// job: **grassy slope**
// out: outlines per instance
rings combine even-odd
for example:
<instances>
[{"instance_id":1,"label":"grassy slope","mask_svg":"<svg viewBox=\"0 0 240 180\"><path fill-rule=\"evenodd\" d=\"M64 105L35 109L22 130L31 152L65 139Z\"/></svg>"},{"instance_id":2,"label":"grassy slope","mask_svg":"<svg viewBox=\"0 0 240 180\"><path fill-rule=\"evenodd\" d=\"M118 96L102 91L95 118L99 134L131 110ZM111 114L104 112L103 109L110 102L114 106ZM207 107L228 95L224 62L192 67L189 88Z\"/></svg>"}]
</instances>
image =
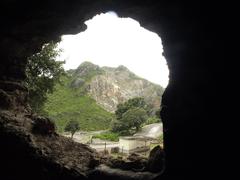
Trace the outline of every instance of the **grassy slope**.
<instances>
[{"instance_id":1,"label":"grassy slope","mask_svg":"<svg viewBox=\"0 0 240 180\"><path fill-rule=\"evenodd\" d=\"M98 138L102 140L117 141L119 140L119 134L118 133L110 132L103 132L105 133L98 134L93 136L93 138Z\"/></svg>"},{"instance_id":2,"label":"grassy slope","mask_svg":"<svg viewBox=\"0 0 240 180\"><path fill-rule=\"evenodd\" d=\"M61 132L63 131L66 124L70 119L74 119L78 120L80 124L80 128L83 130L97 130L108 129L113 115L102 108L96 104L95 100L86 95L80 95L79 91L68 87L70 82L70 78L65 77L63 80L63 85L57 84L54 93L48 96L48 100L46 104L44 109L55 122L57 126L58 131Z\"/></svg>"}]
</instances>

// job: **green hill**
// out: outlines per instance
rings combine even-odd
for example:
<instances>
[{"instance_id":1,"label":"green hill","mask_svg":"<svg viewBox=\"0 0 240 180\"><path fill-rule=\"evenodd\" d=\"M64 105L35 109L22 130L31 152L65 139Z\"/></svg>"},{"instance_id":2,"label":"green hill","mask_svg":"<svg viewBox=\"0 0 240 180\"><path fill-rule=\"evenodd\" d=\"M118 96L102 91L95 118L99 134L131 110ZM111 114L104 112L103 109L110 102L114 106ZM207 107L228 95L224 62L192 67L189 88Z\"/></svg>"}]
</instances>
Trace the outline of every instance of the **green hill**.
<instances>
[{"instance_id":1,"label":"green hill","mask_svg":"<svg viewBox=\"0 0 240 180\"><path fill-rule=\"evenodd\" d=\"M143 97L152 109L153 113L160 107L162 94L164 90L161 86L152 83L144 79L139 77L123 66L120 66L116 68L106 67L100 67L90 62L84 62L76 69L67 71L67 76L62 77L62 83L56 85L54 93L48 95L48 99L43 110L55 121L59 132L62 132L68 121L73 120L79 121L82 130L100 130L109 129L111 120L114 118L114 113L119 103L123 103L129 99L136 97Z\"/></svg>"},{"instance_id":2,"label":"green hill","mask_svg":"<svg viewBox=\"0 0 240 180\"><path fill-rule=\"evenodd\" d=\"M62 77L62 84L57 84L56 89L53 94L48 94L48 99L45 105L44 110L48 113L49 117L53 119L56 125L59 132L63 132L65 126L68 121L72 119L76 119L80 124L80 128L83 130L100 130L109 128L110 123L114 115L108 112L98 105L97 106L96 101L87 95L80 93L82 90L81 88L77 89L73 88L70 88L72 79L71 77Z\"/></svg>"}]
</instances>

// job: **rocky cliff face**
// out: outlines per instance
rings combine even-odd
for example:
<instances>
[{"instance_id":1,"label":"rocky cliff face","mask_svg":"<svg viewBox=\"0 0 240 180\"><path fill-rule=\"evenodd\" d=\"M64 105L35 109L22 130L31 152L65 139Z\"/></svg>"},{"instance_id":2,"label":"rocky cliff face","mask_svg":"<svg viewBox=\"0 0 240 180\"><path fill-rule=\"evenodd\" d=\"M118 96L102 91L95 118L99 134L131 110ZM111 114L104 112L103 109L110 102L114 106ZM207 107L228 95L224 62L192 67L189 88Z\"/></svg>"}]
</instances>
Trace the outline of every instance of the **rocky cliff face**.
<instances>
[{"instance_id":1,"label":"rocky cliff face","mask_svg":"<svg viewBox=\"0 0 240 180\"><path fill-rule=\"evenodd\" d=\"M126 101L131 98L138 97L144 97L145 100L152 108L154 110L159 108L161 103L161 97L164 91L164 90L160 85L154 84L144 79L139 77L123 66L120 66L116 68L104 67L100 68L99 66L92 64L88 62L84 62L77 68L73 74L74 79L72 82L72 87L79 88L84 87L85 90L91 97L95 99L98 104L108 111L113 112L115 111L118 104Z\"/></svg>"}]
</instances>

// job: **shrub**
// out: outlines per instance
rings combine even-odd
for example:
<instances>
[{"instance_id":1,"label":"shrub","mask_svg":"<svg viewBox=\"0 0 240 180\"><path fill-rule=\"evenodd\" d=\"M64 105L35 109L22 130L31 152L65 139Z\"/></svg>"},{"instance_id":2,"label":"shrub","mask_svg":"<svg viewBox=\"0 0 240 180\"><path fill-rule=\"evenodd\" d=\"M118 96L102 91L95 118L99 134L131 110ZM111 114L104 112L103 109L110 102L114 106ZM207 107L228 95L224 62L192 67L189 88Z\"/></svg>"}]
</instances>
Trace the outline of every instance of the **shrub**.
<instances>
[{"instance_id":1,"label":"shrub","mask_svg":"<svg viewBox=\"0 0 240 180\"><path fill-rule=\"evenodd\" d=\"M67 124L64 130L70 132L71 132L71 138L73 138L74 133L78 131L79 129L80 131L79 122L75 120L70 120Z\"/></svg>"},{"instance_id":2,"label":"shrub","mask_svg":"<svg viewBox=\"0 0 240 180\"><path fill-rule=\"evenodd\" d=\"M118 133L110 132L105 132L107 133L97 134L99 135L94 135L93 138L98 138L104 140L114 141L118 141L119 139L119 134Z\"/></svg>"}]
</instances>

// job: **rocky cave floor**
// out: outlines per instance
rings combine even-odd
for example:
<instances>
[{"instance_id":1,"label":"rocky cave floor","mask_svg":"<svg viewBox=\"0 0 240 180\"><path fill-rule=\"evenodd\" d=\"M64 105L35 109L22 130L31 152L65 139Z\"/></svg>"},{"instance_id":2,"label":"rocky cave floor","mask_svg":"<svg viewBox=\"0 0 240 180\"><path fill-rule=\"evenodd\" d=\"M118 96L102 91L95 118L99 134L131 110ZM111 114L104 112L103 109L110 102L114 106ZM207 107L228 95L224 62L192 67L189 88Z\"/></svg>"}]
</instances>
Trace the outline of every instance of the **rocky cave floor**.
<instances>
[{"instance_id":1,"label":"rocky cave floor","mask_svg":"<svg viewBox=\"0 0 240 180\"><path fill-rule=\"evenodd\" d=\"M162 150L157 148L151 152L149 158L144 158L137 155L133 154L126 159L114 158L97 152L93 149L86 145L75 142L69 138L64 137L57 134L49 119L32 114L22 113L14 113L13 111L1 110L0 113L0 129L1 139L7 141L2 144L10 147L5 147L5 149L9 149L13 148L18 150L19 152L18 156L23 156L23 160L25 163L29 162L29 166L33 166L37 163L38 170L43 169L42 177L46 177L50 174L54 177L66 177L70 179L99 179L99 177L122 179L152 179L160 175L163 166L162 159ZM11 162L11 151L7 152L3 152L6 154L5 159L6 157L5 165Z\"/></svg>"}]
</instances>

